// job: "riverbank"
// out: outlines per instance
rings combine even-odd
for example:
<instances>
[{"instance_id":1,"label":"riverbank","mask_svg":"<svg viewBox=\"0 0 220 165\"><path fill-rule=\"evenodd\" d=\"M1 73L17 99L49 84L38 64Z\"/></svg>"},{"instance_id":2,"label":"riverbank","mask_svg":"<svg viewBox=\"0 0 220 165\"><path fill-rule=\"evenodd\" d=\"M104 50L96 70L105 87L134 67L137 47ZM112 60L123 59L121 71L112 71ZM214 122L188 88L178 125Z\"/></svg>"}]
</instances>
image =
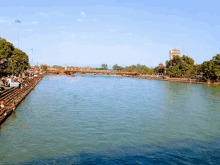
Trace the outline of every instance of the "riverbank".
<instances>
[{"instance_id":1,"label":"riverbank","mask_svg":"<svg viewBox=\"0 0 220 165\"><path fill-rule=\"evenodd\" d=\"M41 80L45 75L47 73L42 73L44 74L38 75L40 76L36 78L36 77L30 80L29 83L25 82L23 87L21 88L17 87L13 87L9 89L4 91L4 93L2 93L2 97L0 99L1 103L0 118L0 125L13 113L11 112L15 112L16 109L19 105L31 91L32 89L33 91L35 87Z\"/></svg>"},{"instance_id":2,"label":"riverbank","mask_svg":"<svg viewBox=\"0 0 220 165\"><path fill-rule=\"evenodd\" d=\"M167 78L166 76L160 75L152 75L138 74L140 75L134 76L126 75L125 77L143 78L142 79L159 80L163 81L176 82L187 83L196 84L212 85L220 86L220 82L202 82L197 80L197 79L181 78Z\"/></svg>"},{"instance_id":3,"label":"riverbank","mask_svg":"<svg viewBox=\"0 0 220 165\"><path fill-rule=\"evenodd\" d=\"M126 77L139 78L144 79L157 80L173 82L189 83L192 84L200 84L209 85L220 86L220 82L210 82L212 81L206 82L202 82L197 79L183 78L170 78L163 75L148 75L144 74L132 75L112 75L111 73L111 76L121 76ZM56 74L52 73L51 72L51 76L61 76L65 75L73 77L75 77L73 73L73 75L69 75L65 73L59 73L61 74L54 73Z\"/></svg>"}]
</instances>

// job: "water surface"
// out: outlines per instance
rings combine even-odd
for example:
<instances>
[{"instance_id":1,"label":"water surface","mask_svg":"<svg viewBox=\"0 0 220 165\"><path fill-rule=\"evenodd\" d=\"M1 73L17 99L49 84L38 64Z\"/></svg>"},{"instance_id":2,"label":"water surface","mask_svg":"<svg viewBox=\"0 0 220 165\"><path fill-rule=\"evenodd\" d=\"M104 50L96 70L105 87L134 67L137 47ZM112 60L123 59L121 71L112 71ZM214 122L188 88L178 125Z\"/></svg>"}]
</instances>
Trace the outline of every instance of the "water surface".
<instances>
[{"instance_id":1,"label":"water surface","mask_svg":"<svg viewBox=\"0 0 220 165\"><path fill-rule=\"evenodd\" d=\"M127 163L128 164L154 164L158 163L165 164L220 164L220 88L215 88L209 86L141 79L115 76L99 75L95 77L91 74L87 74L82 77L78 74L75 75L78 77L56 76L47 75L27 97L23 103L17 109L15 115L12 115L3 125L0 131L0 156L2 164L8 163L21 164L27 163L34 164L111 164ZM27 126L27 129L21 129Z\"/></svg>"}]
</instances>

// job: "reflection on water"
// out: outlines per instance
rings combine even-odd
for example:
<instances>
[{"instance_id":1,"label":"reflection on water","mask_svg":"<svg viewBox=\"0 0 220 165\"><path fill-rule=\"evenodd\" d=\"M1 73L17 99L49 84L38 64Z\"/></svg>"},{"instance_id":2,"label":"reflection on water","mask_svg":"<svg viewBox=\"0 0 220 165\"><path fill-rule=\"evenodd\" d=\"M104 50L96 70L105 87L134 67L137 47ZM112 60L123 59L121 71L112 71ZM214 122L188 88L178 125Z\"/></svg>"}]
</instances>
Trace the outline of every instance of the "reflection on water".
<instances>
[{"instance_id":1,"label":"reflection on water","mask_svg":"<svg viewBox=\"0 0 220 165\"><path fill-rule=\"evenodd\" d=\"M220 86L215 86L217 85L213 86L214 85L210 86L204 86L208 91L209 92L214 95L217 96L216 99L220 99Z\"/></svg>"},{"instance_id":2,"label":"reflection on water","mask_svg":"<svg viewBox=\"0 0 220 165\"><path fill-rule=\"evenodd\" d=\"M209 86L131 78L114 76L100 75L95 76L90 74L82 76L76 73L76 77L60 76L46 76L27 97L22 105L20 105L16 111L16 117L10 117L1 130L0 135L1 148L0 153L1 163L12 162L17 163L28 162L31 164L89 164L102 164L106 163L111 164L125 163L136 164L153 164L157 163L166 164L219 164L220 138L220 134L219 130L220 126L220 105L219 88L214 88ZM27 126L26 130L21 128Z\"/></svg>"},{"instance_id":3,"label":"reflection on water","mask_svg":"<svg viewBox=\"0 0 220 165\"><path fill-rule=\"evenodd\" d=\"M33 156L30 160L26 161L24 164L59 164L104 164L219 164L220 162L219 158L220 150L219 152L220 143L215 142L211 142L207 143L200 141L184 140L186 141L175 141L171 143L156 143L153 145L131 146L123 146L116 148L107 149L100 151L90 152L86 150L70 155L60 155L55 157L51 156L50 157L46 157L42 155ZM220 139L214 139L219 141Z\"/></svg>"}]
</instances>

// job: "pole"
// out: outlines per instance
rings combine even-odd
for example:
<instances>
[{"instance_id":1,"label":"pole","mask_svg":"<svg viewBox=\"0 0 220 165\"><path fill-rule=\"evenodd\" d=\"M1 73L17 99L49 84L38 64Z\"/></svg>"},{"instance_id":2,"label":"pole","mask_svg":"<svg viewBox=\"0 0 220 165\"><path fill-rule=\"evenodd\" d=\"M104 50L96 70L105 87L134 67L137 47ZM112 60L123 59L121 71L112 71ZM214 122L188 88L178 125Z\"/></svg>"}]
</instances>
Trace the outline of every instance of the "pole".
<instances>
[{"instance_id":1,"label":"pole","mask_svg":"<svg viewBox=\"0 0 220 165\"><path fill-rule=\"evenodd\" d=\"M18 49L19 47L19 30L18 28L18 34L17 32L18 36L17 34L18 38ZM21 23L21 21L19 20L15 20L16 23Z\"/></svg>"},{"instance_id":2,"label":"pole","mask_svg":"<svg viewBox=\"0 0 220 165\"><path fill-rule=\"evenodd\" d=\"M186 33L185 35L184 41L183 52L183 56L184 54L185 45L186 39Z\"/></svg>"},{"instance_id":3,"label":"pole","mask_svg":"<svg viewBox=\"0 0 220 165\"><path fill-rule=\"evenodd\" d=\"M19 47L19 30L17 35L18 39L18 49Z\"/></svg>"},{"instance_id":4,"label":"pole","mask_svg":"<svg viewBox=\"0 0 220 165\"><path fill-rule=\"evenodd\" d=\"M32 51L32 62L33 60L33 48L31 49Z\"/></svg>"}]
</instances>

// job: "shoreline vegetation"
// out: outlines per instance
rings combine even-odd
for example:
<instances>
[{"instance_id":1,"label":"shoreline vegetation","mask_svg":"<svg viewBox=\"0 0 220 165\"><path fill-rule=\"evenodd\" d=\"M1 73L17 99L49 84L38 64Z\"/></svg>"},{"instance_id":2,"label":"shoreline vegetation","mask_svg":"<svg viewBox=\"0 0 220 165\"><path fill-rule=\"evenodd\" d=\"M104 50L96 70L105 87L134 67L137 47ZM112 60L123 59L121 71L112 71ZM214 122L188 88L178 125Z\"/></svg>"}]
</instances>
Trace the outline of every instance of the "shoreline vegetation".
<instances>
[{"instance_id":1,"label":"shoreline vegetation","mask_svg":"<svg viewBox=\"0 0 220 165\"><path fill-rule=\"evenodd\" d=\"M101 68L92 68L84 67L84 68L76 67L70 66L72 67L67 67L68 70L83 70L85 69L101 71L106 72L104 71L121 72L134 72L139 74L135 76L128 75L124 77L131 77L149 79L169 81L173 81L186 83L201 84L207 84L220 85L220 54L215 55L210 61L205 61L201 64L197 65L198 64L194 64L194 60L191 58L187 56L183 55L182 57L178 56L174 56L173 60L167 61L166 62L166 66L164 66L161 62L158 67L152 68L153 67L150 68L145 65L140 65L140 64L129 66L123 67L116 64L113 67L113 69L108 69L108 65L107 64L103 64L102 63ZM64 69L64 67L55 65L51 68L58 69ZM49 67L48 65L47 68Z\"/></svg>"},{"instance_id":2,"label":"shoreline vegetation","mask_svg":"<svg viewBox=\"0 0 220 165\"><path fill-rule=\"evenodd\" d=\"M215 55L210 61L205 61L201 64L194 64L194 60L188 56L184 55L182 57L178 56L174 56L173 60L166 61L166 66L164 66L161 62L158 67L153 68L149 68L144 65L137 64L135 67L135 65L123 67L116 64L113 66L113 70L125 72L135 72L139 73L139 75L135 77L140 78L151 79L169 81L183 82L187 83L202 84L209 84L220 85L220 54ZM106 68L101 67L104 69Z\"/></svg>"},{"instance_id":3,"label":"shoreline vegetation","mask_svg":"<svg viewBox=\"0 0 220 165\"><path fill-rule=\"evenodd\" d=\"M157 80L171 82L179 82L183 83L198 84L210 85L219 86L220 88L220 82L212 82L202 81L204 82L197 80L199 79L184 78L180 78L172 77L172 78L164 76L165 75L151 75L141 74L137 76L124 76L127 77L131 77L144 79Z\"/></svg>"},{"instance_id":4,"label":"shoreline vegetation","mask_svg":"<svg viewBox=\"0 0 220 165\"><path fill-rule=\"evenodd\" d=\"M166 65L165 66L161 63L156 67L152 67L150 68L145 65L140 64L123 67L116 64L111 68L113 69L108 69L108 65L106 64L102 64L100 68L83 67L79 67L67 66L68 71L69 70L73 69L74 70L83 70L85 69L101 71L124 72L134 72L139 74L140 75L136 77L144 77L148 79L159 79L167 81L171 81L184 82L200 84L220 84L220 54L215 55L211 60L207 61L205 61L201 64L194 64L194 60L188 56L184 55L182 57L178 56L174 56L173 60L166 61ZM64 67L56 65L52 66L54 67L47 66L47 68L61 69L65 69ZM127 76L130 77L132 76Z\"/></svg>"},{"instance_id":5,"label":"shoreline vegetation","mask_svg":"<svg viewBox=\"0 0 220 165\"><path fill-rule=\"evenodd\" d=\"M153 79L158 79L168 81L187 82L191 83L204 84L220 84L220 54L218 54L208 61L205 61L201 64L194 64L194 60L186 55L181 56L176 56L171 60L165 62L165 66L161 63L156 67L150 67L150 68L145 65L140 64L123 67L116 64L112 67L111 71L116 72L133 72L138 73L137 78L142 77L140 78ZM19 49L15 48L13 44L0 37L0 78L7 75L18 74L22 74L26 70L30 68L29 60L27 54ZM101 64L101 67L99 68L84 67L84 68L94 70L109 70L107 64ZM66 68L58 65L55 65L51 68L60 69L64 69ZM41 65L42 70L46 71L50 66L45 65ZM81 68L79 67L68 67L67 65L67 69L76 68Z\"/></svg>"},{"instance_id":6,"label":"shoreline vegetation","mask_svg":"<svg viewBox=\"0 0 220 165\"><path fill-rule=\"evenodd\" d=\"M29 68L30 68L29 59L27 54L21 50L17 48L15 48L13 44L0 37L0 77L1 77L13 74L21 74L21 73Z\"/></svg>"},{"instance_id":7,"label":"shoreline vegetation","mask_svg":"<svg viewBox=\"0 0 220 165\"><path fill-rule=\"evenodd\" d=\"M13 44L0 37L0 90L0 106L1 104L0 113L0 125L14 112L19 105L31 91L32 90L34 90L35 86L39 83L46 73L46 72L41 70L46 68L44 67L41 68L37 67L31 69L31 67L29 63L29 59L27 54L21 50L17 48L15 48Z\"/></svg>"}]
</instances>

